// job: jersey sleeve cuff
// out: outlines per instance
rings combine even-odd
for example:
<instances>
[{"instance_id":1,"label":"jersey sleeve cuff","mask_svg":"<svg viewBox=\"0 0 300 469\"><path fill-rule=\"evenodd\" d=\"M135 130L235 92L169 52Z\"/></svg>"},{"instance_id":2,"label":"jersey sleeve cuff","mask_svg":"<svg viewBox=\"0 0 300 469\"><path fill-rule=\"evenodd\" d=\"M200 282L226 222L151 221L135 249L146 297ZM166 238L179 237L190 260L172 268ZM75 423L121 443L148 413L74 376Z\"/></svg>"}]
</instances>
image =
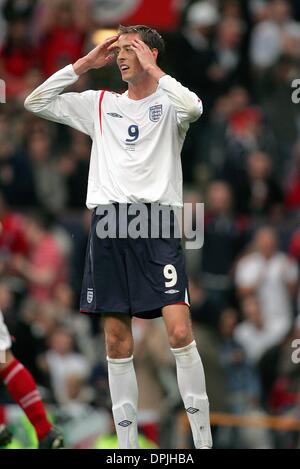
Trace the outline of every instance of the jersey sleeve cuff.
<instances>
[{"instance_id":1,"label":"jersey sleeve cuff","mask_svg":"<svg viewBox=\"0 0 300 469\"><path fill-rule=\"evenodd\" d=\"M71 65L67 65L65 68L66 71L70 71L71 74L73 79L77 78L78 80L79 76L78 73L77 75L74 69L73 64L69 64Z\"/></svg>"}]
</instances>

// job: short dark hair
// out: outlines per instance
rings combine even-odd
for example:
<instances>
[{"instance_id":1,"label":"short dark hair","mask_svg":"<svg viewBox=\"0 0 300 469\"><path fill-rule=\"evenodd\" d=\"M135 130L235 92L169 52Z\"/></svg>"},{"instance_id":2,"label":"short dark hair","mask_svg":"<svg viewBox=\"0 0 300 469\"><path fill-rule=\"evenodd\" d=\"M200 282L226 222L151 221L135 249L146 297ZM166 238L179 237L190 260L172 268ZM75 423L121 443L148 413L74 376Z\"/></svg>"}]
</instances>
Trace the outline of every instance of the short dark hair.
<instances>
[{"instance_id":1,"label":"short dark hair","mask_svg":"<svg viewBox=\"0 0 300 469\"><path fill-rule=\"evenodd\" d=\"M161 58L165 51L165 44L164 40L160 34L156 30L144 25L126 26L120 25L118 31L119 35L126 34L138 33L144 43L151 49L158 49L158 58Z\"/></svg>"}]
</instances>

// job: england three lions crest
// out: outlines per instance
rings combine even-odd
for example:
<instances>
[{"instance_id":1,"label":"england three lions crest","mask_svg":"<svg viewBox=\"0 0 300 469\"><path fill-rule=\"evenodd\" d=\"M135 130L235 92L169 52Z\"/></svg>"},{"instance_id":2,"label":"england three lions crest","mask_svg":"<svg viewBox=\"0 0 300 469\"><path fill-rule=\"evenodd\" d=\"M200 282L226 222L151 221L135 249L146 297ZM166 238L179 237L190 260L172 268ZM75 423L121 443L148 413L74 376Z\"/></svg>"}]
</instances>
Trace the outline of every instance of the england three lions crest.
<instances>
[{"instance_id":1,"label":"england three lions crest","mask_svg":"<svg viewBox=\"0 0 300 469\"><path fill-rule=\"evenodd\" d=\"M163 109L162 105L157 105L150 107L149 112L149 117L152 122L158 122L160 119L163 113Z\"/></svg>"},{"instance_id":2,"label":"england three lions crest","mask_svg":"<svg viewBox=\"0 0 300 469\"><path fill-rule=\"evenodd\" d=\"M92 288L88 288L87 291L87 300L88 304L91 304L93 301L94 294L94 290Z\"/></svg>"}]
</instances>

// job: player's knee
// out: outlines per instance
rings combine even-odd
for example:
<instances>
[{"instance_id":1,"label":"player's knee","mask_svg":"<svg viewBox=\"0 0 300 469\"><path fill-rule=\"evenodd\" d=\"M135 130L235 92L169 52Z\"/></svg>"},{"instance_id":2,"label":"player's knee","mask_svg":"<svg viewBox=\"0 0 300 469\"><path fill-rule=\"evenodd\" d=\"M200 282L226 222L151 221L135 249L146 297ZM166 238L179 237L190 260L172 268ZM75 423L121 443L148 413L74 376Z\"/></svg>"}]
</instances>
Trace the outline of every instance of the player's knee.
<instances>
[{"instance_id":1,"label":"player's knee","mask_svg":"<svg viewBox=\"0 0 300 469\"><path fill-rule=\"evenodd\" d=\"M193 340L192 332L190 327L186 325L179 325L174 327L169 336L169 341L172 348L179 348L184 347L190 344Z\"/></svg>"},{"instance_id":2,"label":"player's knee","mask_svg":"<svg viewBox=\"0 0 300 469\"><path fill-rule=\"evenodd\" d=\"M14 357L11 352L12 351L8 350L4 353L5 361L2 363L0 363L0 370L4 370L14 359Z\"/></svg>"},{"instance_id":3,"label":"player's knee","mask_svg":"<svg viewBox=\"0 0 300 469\"><path fill-rule=\"evenodd\" d=\"M118 334L112 333L106 336L106 349L108 357L114 359L123 358L127 358L133 355L133 341L131 337L123 337Z\"/></svg>"}]
</instances>

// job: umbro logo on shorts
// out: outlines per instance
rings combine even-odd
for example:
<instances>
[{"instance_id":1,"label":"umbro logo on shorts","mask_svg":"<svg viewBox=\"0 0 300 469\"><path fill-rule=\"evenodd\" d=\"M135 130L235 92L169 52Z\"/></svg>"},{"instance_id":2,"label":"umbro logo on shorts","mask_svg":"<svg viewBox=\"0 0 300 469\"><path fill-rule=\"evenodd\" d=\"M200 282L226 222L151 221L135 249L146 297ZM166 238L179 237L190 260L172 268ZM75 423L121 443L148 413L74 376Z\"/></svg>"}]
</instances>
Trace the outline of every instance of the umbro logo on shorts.
<instances>
[{"instance_id":1,"label":"umbro logo on shorts","mask_svg":"<svg viewBox=\"0 0 300 469\"><path fill-rule=\"evenodd\" d=\"M198 412L199 410L199 409L191 407L190 407L186 409L187 412L191 414L194 414Z\"/></svg>"},{"instance_id":2,"label":"umbro logo on shorts","mask_svg":"<svg viewBox=\"0 0 300 469\"><path fill-rule=\"evenodd\" d=\"M167 294L172 294L179 293L179 290L176 290L172 289L164 292Z\"/></svg>"},{"instance_id":3,"label":"umbro logo on shorts","mask_svg":"<svg viewBox=\"0 0 300 469\"><path fill-rule=\"evenodd\" d=\"M117 118L122 118L124 117L116 113L106 113L112 117Z\"/></svg>"},{"instance_id":4,"label":"umbro logo on shorts","mask_svg":"<svg viewBox=\"0 0 300 469\"><path fill-rule=\"evenodd\" d=\"M128 420L124 420L119 423L117 424L122 427L127 427L132 424L132 422Z\"/></svg>"}]
</instances>

